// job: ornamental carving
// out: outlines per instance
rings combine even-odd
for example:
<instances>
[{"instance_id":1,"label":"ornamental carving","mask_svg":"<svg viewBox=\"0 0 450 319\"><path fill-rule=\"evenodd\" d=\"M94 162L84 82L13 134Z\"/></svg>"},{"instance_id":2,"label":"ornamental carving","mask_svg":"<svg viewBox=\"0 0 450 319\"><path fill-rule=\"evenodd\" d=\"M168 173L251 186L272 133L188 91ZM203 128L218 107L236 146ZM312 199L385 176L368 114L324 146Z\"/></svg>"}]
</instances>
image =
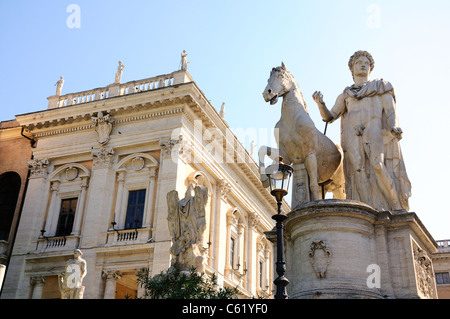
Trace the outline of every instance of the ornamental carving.
<instances>
[{"instance_id":1,"label":"ornamental carving","mask_svg":"<svg viewBox=\"0 0 450 319\"><path fill-rule=\"evenodd\" d=\"M106 145L109 140L110 136L113 126L114 121L108 113L100 111L101 112L98 112L96 116L92 116L92 122L94 123L95 127L95 131L97 132L98 136L98 143L102 145Z\"/></svg>"},{"instance_id":2,"label":"ornamental carving","mask_svg":"<svg viewBox=\"0 0 450 319\"><path fill-rule=\"evenodd\" d=\"M92 149L93 163L94 168L98 168L111 167L113 160L114 151L113 148L101 148L93 150Z\"/></svg>"},{"instance_id":3,"label":"ornamental carving","mask_svg":"<svg viewBox=\"0 0 450 319\"><path fill-rule=\"evenodd\" d=\"M183 161L187 162L190 160L190 156L192 148L191 144L188 141L184 140L181 134L178 139L164 140L160 140L159 145L160 143L161 149L161 159L171 158L176 159L174 158L180 157Z\"/></svg>"},{"instance_id":4,"label":"ornamental carving","mask_svg":"<svg viewBox=\"0 0 450 319\"><path fill-rule=\"evenodd\" d=\"M183 270L189 271L192 266L195 267L197 272L201 272L205 269L203 263L205 256L206 248L203 247L203 238L206 227L206 206L208 199L208 188L191 184L186 192L185 197L180 201L177 190L172 190L167 194L168 216L168 223L169 229L172 239L172 246L170 250L172 257L172 266L177 265Z\"/></svg>"},{"instance_id":5,"label":"ornamental carving","mask_svg":"<svg viewBox=\"0 0 450 319\"><path fill-rule=\"evenodd\" d=\"M47 176L49 163L48 159L40 159L36 158L28 161L28 165L30 170L30 177L32 178L45 177Z\"/></svg>"},{"instance_id":6,"label":"ornamental carving","mask_svg":"<svg viewBox=\"0 0 450 319\"><path fill-rule=\"evenodd\" d=\"M221 180L218 185L218 187L220 194L221 198L226 201L228 197L228 195L231 190L231 185L225 180Z\"/></svg>"},{"instance_id":7,"label":"ornamental carving","mask_svg":"<svg viewBox=\"0 0 450 319\"><path fill-rule=\"evenodd\" d=\"M318 278L325 278L328 265L331 260L331 252L327 245L325 241L320 240L318 241L313 241L310 246L309 255L310 261L316 273Z\"/></svg>"},{"instance_id":8,"label":"ornamental carving","mask_svg":"<svg viewBox=\"0 0 450 319\"><path fill-rule=\"evenodd\" d=\"M425 251L420 248L416 246L414 250L414 258L416 278L418 289L422 294L425 298L431 298L429 299L435 298L435 293L434 274L432 266L432 262Z\"/></svg>"},{"instance_id":9,"label":"ornamental carving","mask_svg":"<svg viewBox=\"0 0 450 319\"><path fill-rule=\"evenodd\" d=\"M78 168L74 167L67 167L65 171L65 176L68 181L72 181L76 179L78 177L79 171L78 173Z\"/></svg>"}]
</instances>

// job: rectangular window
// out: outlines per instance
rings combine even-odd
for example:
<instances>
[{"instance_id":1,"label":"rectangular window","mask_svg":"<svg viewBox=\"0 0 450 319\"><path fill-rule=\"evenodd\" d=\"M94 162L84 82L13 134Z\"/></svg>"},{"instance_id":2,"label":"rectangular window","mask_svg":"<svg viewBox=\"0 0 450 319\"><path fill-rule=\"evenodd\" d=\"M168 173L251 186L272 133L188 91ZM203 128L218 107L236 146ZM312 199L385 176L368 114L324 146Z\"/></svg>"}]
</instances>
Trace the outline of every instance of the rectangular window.
<instances>
[{"instance_id":1,"label":"rectangular window","mask_svg":"<svg viewBox=\"0 0 450 319\"><path fill-rule=\"evenodd\" d=\"M129 229L138 228L142 227L144 208L146 191L146 189L140 190L130 191L129 194L127 208L125 224L125 229Z\"/></svg>"},{"instance_id":2,"label":"rectangular window","mask_svg":"<svg viewBox=\"0 0 450 319\"><path fill-rule=\"evenodd\" d=\"M58 236L65 236L70 235L72 231L77 204L77 198L73 198L69 199L62 199L61 204L57 228L55 235Z\"/></svg>"},{"instance_id":3,"label":"rectangular window","mask_svg":"<svg viewBox=\"0 0 450 319\"><path fill-rule=\"evenodd\" d=\"M449 272L446 272L442 273L437 273L435 274L436 278L436 284L450 284L450 276Z\"/></svg>"}]
</instances>

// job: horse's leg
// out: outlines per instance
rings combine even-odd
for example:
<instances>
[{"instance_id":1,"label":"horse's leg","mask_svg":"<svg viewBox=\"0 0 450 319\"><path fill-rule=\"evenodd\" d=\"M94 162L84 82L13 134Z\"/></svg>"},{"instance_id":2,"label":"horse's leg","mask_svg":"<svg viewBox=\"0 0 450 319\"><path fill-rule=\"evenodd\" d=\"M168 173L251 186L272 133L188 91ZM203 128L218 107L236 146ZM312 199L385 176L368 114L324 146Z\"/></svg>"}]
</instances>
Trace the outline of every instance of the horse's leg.
<instances>
[{"instance_id":1,"label":"horse's leg","mask_svg":"<svg viewBox=\"0 0 450 319\"><path fill-rule=\"evenodd\" d=\"M304 164L307 171L308 172L309 180L310 185L309 186L311 193L311 201L315 201L320 199L321 197L320 192L320 188L318 184L318 176L317 161L315 153L311 153L306 156Z\"/></svg>"},{"instance_id":2,"label":"horse's leg","mask_svg":"<svg viewBox=\"0 0 450 319\"><path fill-rule=\"evenodd\" d=\"M336 199L346 199L345 186L345 176L343 170L343 164L342 162L333 176L332 179L333 180L330 184L325 187L325 189L327 192L329 191L333 193L333 198Z\"/></svg>"},{"instance_id":3,"label":"horse's leg","mask_svg":"<svg viewBox=\"0 0 450 319\"><path fill-rule=\"evenodd\" d=\"M265 167L264 160L266 155L274 161L274 156L278 155L277 149L266 146L261 146L258 151L259 170L260 172L260 179L264 188L265 186L265 188L269 187L269 183L267 175L265 173Z\"/></svg>"}]
</instances>

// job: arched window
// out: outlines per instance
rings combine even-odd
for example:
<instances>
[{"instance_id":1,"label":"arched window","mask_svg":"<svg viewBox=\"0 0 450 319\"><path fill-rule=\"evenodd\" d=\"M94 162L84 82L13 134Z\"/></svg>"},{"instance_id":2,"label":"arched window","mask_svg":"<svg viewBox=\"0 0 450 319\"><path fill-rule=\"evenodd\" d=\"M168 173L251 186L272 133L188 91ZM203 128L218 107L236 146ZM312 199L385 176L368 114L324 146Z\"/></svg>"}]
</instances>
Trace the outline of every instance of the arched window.
<instances>
[{"instance_id":1,"label":"arched window","mask_svg":"<svg viewBox=\"0 0 450 319\"><path fill-rule=\"evenodd\" d=\"M14 215L21 186L21 180L20 176L16 173L12 172L1 174L0 179L0 240L8 241Z\"/></svg>"}]
</instances>

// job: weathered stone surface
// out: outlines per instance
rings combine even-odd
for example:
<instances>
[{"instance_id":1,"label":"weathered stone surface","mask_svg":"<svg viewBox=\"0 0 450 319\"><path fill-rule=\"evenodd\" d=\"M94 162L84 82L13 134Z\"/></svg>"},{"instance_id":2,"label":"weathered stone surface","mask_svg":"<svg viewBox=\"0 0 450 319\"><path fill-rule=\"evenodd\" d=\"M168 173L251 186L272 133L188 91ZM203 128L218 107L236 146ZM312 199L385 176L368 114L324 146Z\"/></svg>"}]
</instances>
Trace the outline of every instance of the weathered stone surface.
<instances>
[{"instance_id":1,"label":"weathered stone surface","mask_svg":"<svg viewBox=\"0 0 450 319\"><path fill-rule=\"evenodd\" d=\"M309 202L287 214L288 218L285 223L286 233L285 239L286 245L287 278L291 281L288 287L289 298L437 298L434 279L429 274L432 266L426 256L436 251L436 244L415 213L402 212L402 213L379 212L368 205L361 202L349 200L330 199ZM277 241L273 234L267 233L269 240Z\"/></svg>"}]
</instances>

